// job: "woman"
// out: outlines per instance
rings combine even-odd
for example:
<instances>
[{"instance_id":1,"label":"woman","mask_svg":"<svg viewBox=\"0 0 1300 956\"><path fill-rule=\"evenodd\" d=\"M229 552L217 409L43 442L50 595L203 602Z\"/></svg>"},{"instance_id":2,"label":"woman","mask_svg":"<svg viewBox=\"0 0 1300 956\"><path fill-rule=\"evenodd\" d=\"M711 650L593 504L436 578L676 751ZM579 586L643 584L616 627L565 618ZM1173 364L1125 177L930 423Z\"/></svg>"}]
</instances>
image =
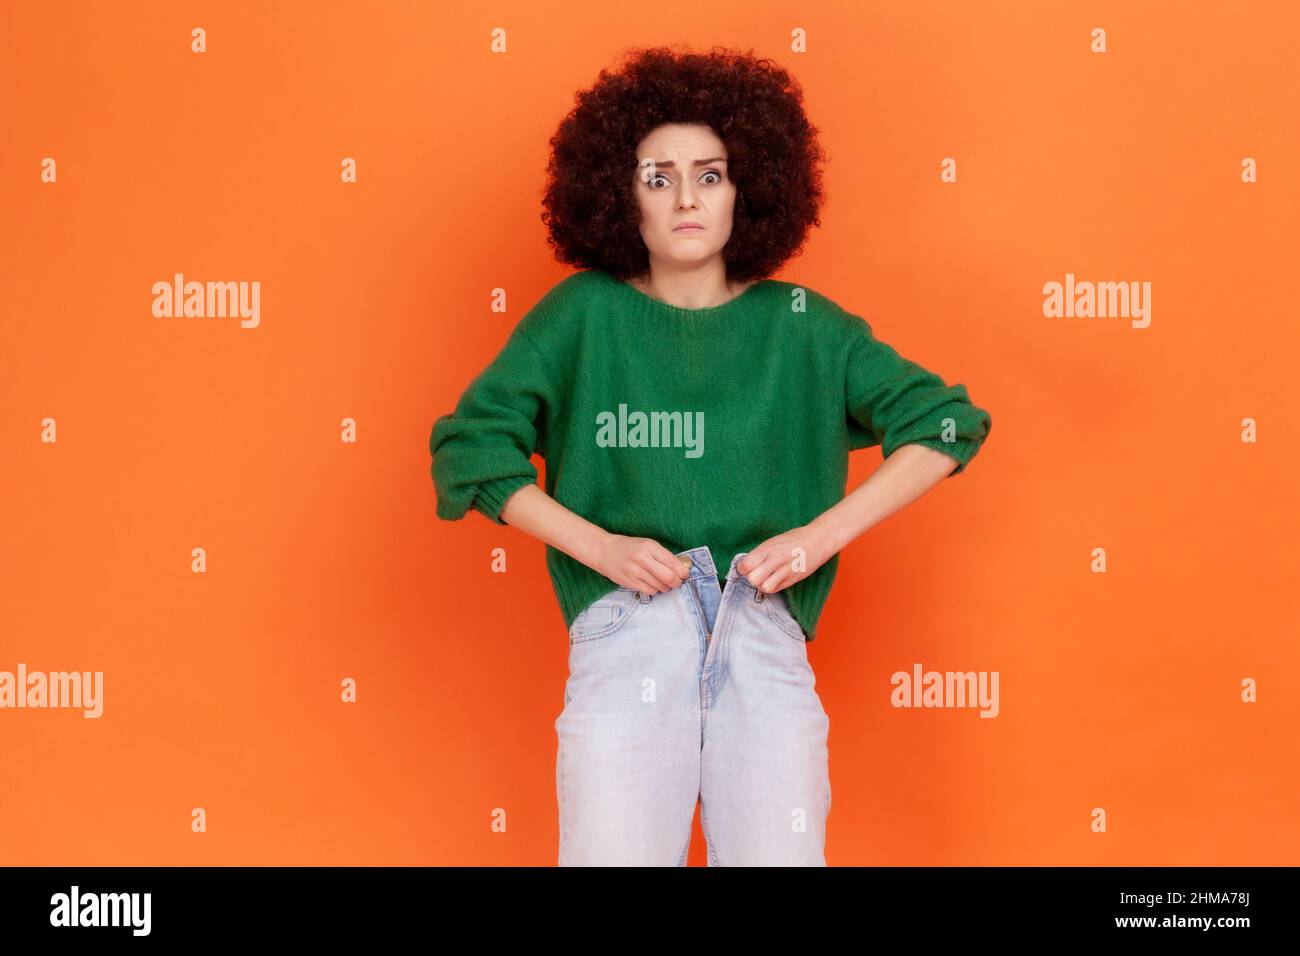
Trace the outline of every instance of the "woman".
<instances>
[{"instance_id":1,"label":"woman","mask_svg":"<svg viewBox=\"0 0 1300 956\"><path fill-rule=\"evenodd\" d=\"M457 520L471 508L546 542L549 574L570 634L569 679L556 730L561 865L685 865L697 800L711 865L822 865L829 807L828 721L806 652L835 575L838 552L858 535L967 465L989 432L992 418L966 394L874 338L867 323L812 290L769 277L801 247L822 203L819 147L792 77L773 62L738 53L683 54L657 49L639 52L617 73L602 71L554 136L543 217L558 258L582 270L556 284L520 321L496 359L470 383L454 411L435 422L430 443L439 517ZM886 461L862 486L844 498L848 451L880 444ZM547 462L544 492L529 457L536 452Z\"/></svg>"}]
</instances>

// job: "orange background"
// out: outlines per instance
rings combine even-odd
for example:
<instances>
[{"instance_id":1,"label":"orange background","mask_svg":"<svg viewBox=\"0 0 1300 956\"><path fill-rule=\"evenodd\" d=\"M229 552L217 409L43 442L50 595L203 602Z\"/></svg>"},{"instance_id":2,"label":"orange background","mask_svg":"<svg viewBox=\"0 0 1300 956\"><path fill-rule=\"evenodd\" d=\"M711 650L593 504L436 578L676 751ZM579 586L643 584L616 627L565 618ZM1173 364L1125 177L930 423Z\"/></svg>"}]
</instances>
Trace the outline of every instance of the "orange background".
<instances>
[{"instance_id":1,"label":"orange background","mask_svg":"<svg viewBox=\"0 0 1300 956\"><path fill-rule=\"evenodd\" d=\"M554 721L562 709L568 643L537 540L473 514L457 524L435 518L427 436L530 305L571 270L552 261L539 217L548 138L580 89L626 47L666 43L753 48L794 70L830 158L823 226L782 273L869 319L877 334L990 409L995 428L969 470L851 543L810 655L831 724L830 864L1292 864L1299 848L1298 665L1296 251L1300 149L1293 3L729 3L585 4L279 3L6 3L0 8L3 252L0 670L104 670L104 717L63 710L0 710L0 862L7 864L554 864L557 847ZM918 660L929 670L999 670L1002 711L892 709L889 676ZM261 281L262 326L243 330L236 319L153 318L151 285L178 272L198 281ZM1152 282L1152 321L1044 318L1042 285L1077 278ZM850 488L880 463L879 448L854 455ZM489 572L492 548L508 549L508 573ZM358 703L339 702L342 678L358 679ZM489 52L491 28L507 29L508 53ZM509 292L509 314L488 311L496 286ZM357 158L359 183L340 182L342 158ZM1244 156L1259 161L1259 182L1240 182ZM1107 29L1109 53L1089 52L1095 26ZM1240 441L1242 418L1258 420L1258 444ZM939 182L944 156L958 160L958 182ZM340 442L343 418L357 419L359 443ZM192 27L206 28L208 52L190 52ZM56 185L39 181L45 156L58 161ZM1091 808L1106 808L1108 832L1091 832ZM1244 677L1258 680L1259 702L1240 701ZM40 442L44 417L57 419L58 443ZM190 832L193 807L206 808L208 832ZM1090 571L1094 547L1107 549L1108 573ZM207 549L208 572L191 572L193 547ZM808 52L789 50L794 28L808 31ZM698 819L689 860L705 862Z\"/></svg>"}]
</instances>

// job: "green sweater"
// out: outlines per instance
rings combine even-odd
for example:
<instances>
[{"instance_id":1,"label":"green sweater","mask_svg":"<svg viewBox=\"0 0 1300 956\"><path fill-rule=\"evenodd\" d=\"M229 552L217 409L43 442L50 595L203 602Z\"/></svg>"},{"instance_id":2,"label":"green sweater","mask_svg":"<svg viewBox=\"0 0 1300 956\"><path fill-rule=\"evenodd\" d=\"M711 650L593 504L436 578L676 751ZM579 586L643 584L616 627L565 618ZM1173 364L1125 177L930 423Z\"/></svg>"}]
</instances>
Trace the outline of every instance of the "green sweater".
<instances>
[{"instance_id":1,"label":"green sweater","mask_svg":"<svg viewBox=\"0 0 1300 956\"><path fill-rule=\"evenodd\" d=\"M905 444L921 444L951 456L960 474L991 430L991 415L970 402L964 385L951 385L874 338L868 323L810 289L773 279L759 281L722 306L682 309L659 301L602 271L585 269L560 281L523 316L494 360L469 383L453 412L436 419L429 443L439 519L460 520L472 506L498 524L508 495L539 477L529 457L536 451L545 462L545 491L564 506L611 533L652 538L673 553L706 544L722 578L735 555L813 519L845 497L849 451L879 445L885 458ZM586 606L619 584L548 544L547 567L567 627ZM782 590L791 613L811 641L838 567L837 554L811 574Z\"/></svg>"}]
</instances>

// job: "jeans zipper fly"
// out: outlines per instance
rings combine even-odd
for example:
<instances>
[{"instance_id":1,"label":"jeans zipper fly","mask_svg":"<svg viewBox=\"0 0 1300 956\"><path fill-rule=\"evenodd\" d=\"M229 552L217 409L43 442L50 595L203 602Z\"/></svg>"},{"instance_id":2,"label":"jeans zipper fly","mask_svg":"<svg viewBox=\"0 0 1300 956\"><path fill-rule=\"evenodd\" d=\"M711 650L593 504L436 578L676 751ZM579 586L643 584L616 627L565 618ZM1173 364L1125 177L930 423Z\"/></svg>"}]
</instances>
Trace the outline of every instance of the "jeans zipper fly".
<instances>
[{"instance_id":1,"label":"jeans zipper fly","mask_svg":"<svg viewBox=\"0 0 1300 956\"><path fill-rule=\"evenodd\" d=\"M703 606L702 599L699 594L697 580L693 578L690 581L696 605L700 613L701 620L706 625L706 643L711 643L711 632L708 628L707 618Z\"/></svg>"}]
</instances>

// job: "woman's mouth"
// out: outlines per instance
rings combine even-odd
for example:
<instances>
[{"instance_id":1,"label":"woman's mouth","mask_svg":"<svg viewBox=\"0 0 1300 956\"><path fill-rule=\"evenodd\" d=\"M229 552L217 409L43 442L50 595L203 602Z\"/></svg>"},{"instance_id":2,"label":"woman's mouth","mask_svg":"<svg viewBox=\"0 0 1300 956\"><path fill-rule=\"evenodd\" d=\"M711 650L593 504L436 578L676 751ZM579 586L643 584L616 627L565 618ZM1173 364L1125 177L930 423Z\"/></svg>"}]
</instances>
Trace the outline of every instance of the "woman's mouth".
<instances>
[{"instance_id":1,"label":"woman's mouth","mask_svg":"<svg viewBox=\"0 0 1300 956\"><path fill-rule=\"evenodd\" d=\"M694 232L703 231L704 227L698 223L692 222L687 222L679 225L672 230L675 232Z\"/></svg>"}]
</instances>

